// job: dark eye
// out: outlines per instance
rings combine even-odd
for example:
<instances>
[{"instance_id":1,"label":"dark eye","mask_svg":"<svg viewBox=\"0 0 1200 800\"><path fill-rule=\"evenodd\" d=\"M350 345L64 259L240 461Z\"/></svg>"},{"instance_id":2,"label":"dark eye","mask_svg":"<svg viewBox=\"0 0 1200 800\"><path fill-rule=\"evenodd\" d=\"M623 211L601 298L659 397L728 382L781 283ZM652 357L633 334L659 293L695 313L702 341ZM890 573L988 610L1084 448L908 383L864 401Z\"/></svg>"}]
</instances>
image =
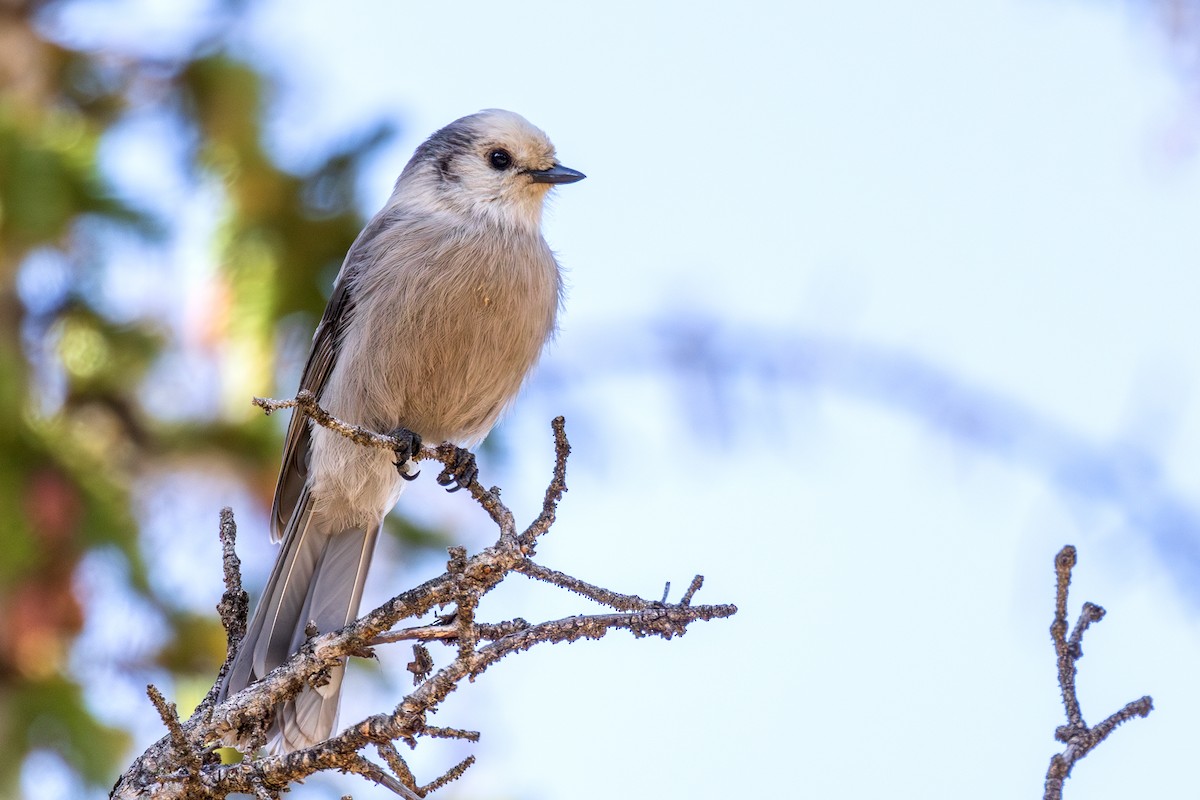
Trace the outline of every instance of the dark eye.
<instances>
[{"instance_id":1,"label":"dark eye","mask_svg":"<svg viewBox=\"0 0 1200 800\"><path fill-rule=\"evenodd\" d=\"M512 157L508 152L502 149L498 149L490 152L488 158L490 165L497 170L504 170L510 167L512 162Z\"/></svg>"}]
</instances>

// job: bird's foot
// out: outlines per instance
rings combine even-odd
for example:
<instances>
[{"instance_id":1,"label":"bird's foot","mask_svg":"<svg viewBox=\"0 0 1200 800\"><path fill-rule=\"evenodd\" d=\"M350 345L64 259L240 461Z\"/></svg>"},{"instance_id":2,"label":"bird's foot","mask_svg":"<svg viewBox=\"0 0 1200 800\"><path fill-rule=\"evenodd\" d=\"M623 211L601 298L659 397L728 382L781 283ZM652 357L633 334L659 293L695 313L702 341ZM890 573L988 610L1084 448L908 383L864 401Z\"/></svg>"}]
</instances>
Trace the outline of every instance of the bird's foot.
<instances>
[{"instance_id":1,"label":"bird's foot","mask_svg":"<svg viewBox=\"0 0 1200 800\"><path fill-rule=\"evenodd\" d=\"M452 458L436 479L438 484L444 487L450 487L446 491L455 492L466 487L477 479L479 473L474 454L466 449L455 447Z\"/></svg>"},{"instance_id":2,"label":"bird's foot","mask_svg":"<svg viewBox=\"0 0 1200 800\"><path fill-rule=\"evenodd\" d=\"M419 475L419 471L409 474L408 465L413 457L422 449L422 439L419 434L405 428L396 428L389 435L397 445L394 451L396 458L394 464L400 476L407 481L415 480Z\"/></svg>"}]
</instances>

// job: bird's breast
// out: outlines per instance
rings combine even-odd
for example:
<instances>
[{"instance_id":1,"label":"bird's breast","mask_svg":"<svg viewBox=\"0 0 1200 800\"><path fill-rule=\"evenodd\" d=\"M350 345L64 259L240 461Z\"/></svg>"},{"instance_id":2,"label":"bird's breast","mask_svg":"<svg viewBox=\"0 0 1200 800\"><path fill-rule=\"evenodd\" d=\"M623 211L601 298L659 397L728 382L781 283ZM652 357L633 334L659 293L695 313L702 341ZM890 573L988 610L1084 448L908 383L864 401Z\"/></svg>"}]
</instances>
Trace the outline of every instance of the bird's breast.
<instances>
[{"instance_id":1,"label":"bird's breast","mask_svg":"<svg viewBox=\"0 0 1200 800\"><path fill-rule=\"evenodd\" d=\"M417 236L391 244L367 269L357 284L356 321L338 358L339 366L356 367L345 371L361 405L356 415L367 424L408 427L432 443L443 441L473 443L483 437L518 390L554 328L560 290L558 266L540 235L455 230L439 239Z\"/></svg>"}]
</instances>

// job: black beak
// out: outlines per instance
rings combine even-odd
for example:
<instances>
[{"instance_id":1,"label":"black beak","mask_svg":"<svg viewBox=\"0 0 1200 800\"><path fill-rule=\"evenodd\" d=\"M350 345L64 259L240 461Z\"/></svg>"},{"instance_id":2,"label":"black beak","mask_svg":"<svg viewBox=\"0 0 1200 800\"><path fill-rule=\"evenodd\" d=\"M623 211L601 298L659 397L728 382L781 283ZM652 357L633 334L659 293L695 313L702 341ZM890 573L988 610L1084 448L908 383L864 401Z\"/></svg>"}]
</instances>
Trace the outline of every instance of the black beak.
<instances>
[{"instance_id":1,"label":"black beak","mask_svg":"<svg viewBox=\"0 0 1200 800\"><path fill-rule=\"evenodd\" d=\"M563 166L558 163L550 168L543 170L527 170L533 183L560 184L574 183L587 177L583 173Z\"/></svg>"}]
</instances>

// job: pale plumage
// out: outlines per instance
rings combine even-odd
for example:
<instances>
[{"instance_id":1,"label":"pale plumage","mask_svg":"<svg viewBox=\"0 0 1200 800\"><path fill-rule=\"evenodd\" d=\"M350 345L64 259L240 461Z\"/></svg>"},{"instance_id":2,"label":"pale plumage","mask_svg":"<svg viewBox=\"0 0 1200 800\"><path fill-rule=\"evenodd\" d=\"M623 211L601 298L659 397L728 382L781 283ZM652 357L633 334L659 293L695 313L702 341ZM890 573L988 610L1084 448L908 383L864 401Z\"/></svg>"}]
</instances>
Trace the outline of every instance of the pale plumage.
<instances>
[{"instance_id":1,"label":"pale plumage","mask_svg":"<svg viewBox=\"0 0 1200 800\"><path fill-rule=\"evenodd\" d=\"M403 171L387 204L362 232L347 255L328 306L316 332L301 382L335 416L382 432L405 427L430 442L451 441L468 447L484 437L510 402L553 331L561 292L560 269L540 233L541 210L548 187L581 179L584 175L560 166L547 136L515 113L490 109L449 124L421 145ZM381 521L404 487L390 453L358 446L296 415L289 428L272 517L272 536L284 544L224 690L232 694L283 662L305 639L304 627L311 620L322 633L339 628L355 617ZM273 748L288 752L328 737L335 722L342 673L338 669L327 686L306 690L279 710L273 730Z\"/></svg>"}]
</instances>

